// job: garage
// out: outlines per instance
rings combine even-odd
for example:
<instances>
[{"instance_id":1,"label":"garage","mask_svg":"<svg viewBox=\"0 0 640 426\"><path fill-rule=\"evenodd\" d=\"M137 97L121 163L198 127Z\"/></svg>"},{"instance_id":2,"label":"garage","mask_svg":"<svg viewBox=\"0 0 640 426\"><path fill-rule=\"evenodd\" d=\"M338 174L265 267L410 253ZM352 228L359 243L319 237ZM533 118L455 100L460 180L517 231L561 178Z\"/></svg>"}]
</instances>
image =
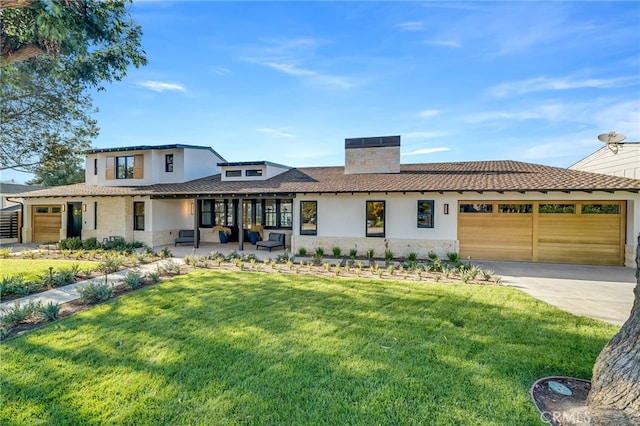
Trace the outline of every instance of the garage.
<instances>
[{"instance_id":1,"label":"garage","mask_svg":"<svg viewBox=\"0 0 640 426\"><path fill-rule=\"evenodd\" d=\"M36 205L32 207L32 224L33 234L32 241L39 243L58 241L60 240L60 232L62 225L62 210L60 205Z\"/></svg>"},{"instance_id":2,"label":"garage","mask_svg":"<svg viewBox=\"0 0 640 426\"><path fill-rule=\"evenodd\" d=\"M473 259L609 265L624 265L625 224L626 206L625 201L564 201L459 201L458 236L461 257Z\"/></svg>"}]
</instances>

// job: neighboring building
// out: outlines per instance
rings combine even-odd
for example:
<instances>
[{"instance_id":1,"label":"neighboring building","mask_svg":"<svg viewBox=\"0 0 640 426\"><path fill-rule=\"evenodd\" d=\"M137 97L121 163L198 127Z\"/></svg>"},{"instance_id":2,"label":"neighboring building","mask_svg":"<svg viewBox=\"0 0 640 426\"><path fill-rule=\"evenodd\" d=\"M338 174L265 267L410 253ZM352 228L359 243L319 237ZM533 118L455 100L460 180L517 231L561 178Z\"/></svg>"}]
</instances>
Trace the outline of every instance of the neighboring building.
<instances>
[{"instance_id":1,"label":"neighboring building","mask_svg":"<svg viewBox=\"0 0 640 426\"><path fill-rule=\"evenodd\" d=\"M569 167L571 169L585 171L635 179L640 179L640 142L632 142L624 143L621 142L605 146Z\"/></svg>"},{"instance_id":2,"label":"neighboring building","mask_svg":"<svg viewBox=\"0 0 640 426\"><path fill-rule=\"evenodd\" d=\"M268 162L226 162L212 150L187 146L143 147L92 151L88 156L87 174L94 173L93 183L73 185L23 194L26 214L23 231L24 241L56 240L75 235L84 238L118 236L143 242L154 247L172 244L180 229L199 229L201 242L218 242L218 229L229 228L240 249L244 249L244 230L256 224L264 229L265 239L271 231L285 232L290 250L341 247L345 253L354 248L362 255L371 248L380 257L388 248L398 257L414 252L425 258L431 250L443 257L447 252L459 252L463 258L635 266L634 241L640 230L640 180L512 161L493 161L411 164L400 164L400 136L345 140L345 167L317 167L293 168ZM198 176L180 174L173 178L167 176L167 152L175 149L173 162L196 150L212 153L209 159L198 158ZM180 167L192 169L186 160ZM143 164L142 171L135 172L139 163Z\"/></svg>"},{"instance_id":3,"label":"neighboring building","mask_svg":"<svg viewBox=\"0 0 640 426\"><path fill-rule=\"evenodd\" d=\"M15 199L21 197L14 197L15 194L20 194L31 191L44 189L42 187L38 187L13 183L14 182L0 182L0 244L9 244L19 242L19 230L21 226L21 204Z\"/></svg>"}]
</instances>

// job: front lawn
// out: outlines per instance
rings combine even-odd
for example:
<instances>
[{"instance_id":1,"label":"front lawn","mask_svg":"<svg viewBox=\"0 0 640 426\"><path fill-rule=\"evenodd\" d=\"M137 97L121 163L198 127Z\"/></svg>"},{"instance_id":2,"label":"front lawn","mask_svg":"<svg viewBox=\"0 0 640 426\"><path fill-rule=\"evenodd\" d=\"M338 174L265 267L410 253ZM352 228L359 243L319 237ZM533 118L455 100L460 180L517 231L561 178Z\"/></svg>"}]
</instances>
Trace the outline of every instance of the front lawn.
<instances>
[{"instance_id":1,"label":"front lawn","mask_svg":"<svg viewBox=\"0 0 640 426\"><path fill-rule=\"evenodd\" d=\"M39 424L312 424L541 425L528 392L533 381L544 376L559 375L590 378L594 359L618 327L567 314L511 288L504 287L354 279L221 271L197 271L112 301L0 345L0 423L8 425Z\"/></svg>"},{"instance_id":2,"label":"front lawn","mask_svg":"<svg viewBox=\"0 0 640 426\"><path fill-rule=\"evenodd\" d=\"M93 261L77 260L40 259L24 259L11 258L7 259L0 259L0 277L11 277L20 275L24 276L25 281L36 281L41 276L49 273L49 267L53 267L55 272L63 269L69 269L75 264L79 265L80 270L94 269L98 266L98 262Z\"/></svg>"}]
</instances>

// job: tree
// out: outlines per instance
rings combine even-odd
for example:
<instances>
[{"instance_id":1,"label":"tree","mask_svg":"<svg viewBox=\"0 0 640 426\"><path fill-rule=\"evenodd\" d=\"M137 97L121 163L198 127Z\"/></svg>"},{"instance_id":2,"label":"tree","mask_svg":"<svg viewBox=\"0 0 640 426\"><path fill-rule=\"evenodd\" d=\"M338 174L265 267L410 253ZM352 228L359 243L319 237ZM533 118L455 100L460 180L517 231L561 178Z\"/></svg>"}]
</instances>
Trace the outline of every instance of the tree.
<instances>
[{"instance_id":1,"label":"tree","mask_svg":"<svg viewBox=\"0 0 640 426\"><path fill-rule=\"evenodd\" d=\"M61 161L55 161L45 162L36 170L34 179L26 182L27 185L49 186L72 185L70 184L83 183L85 180L85 171L79 164L79 159L75 157L69 157Z\"/></svg>"},{"instance_id":2,"label":"tree","mask_svg":"<svg viewBox=\"0 0 640 426\"><path fill-rule=\"evenodd\" d=\"M59 162L71 155L75 156L88 148L98 132L97 122L89 115L94 112L91 98L86 92L93 88L104 89L103 83L120 80L125 77L129 64L137 67L147 63L140 42L142 34L140 26L130 19L127 9L128 1L42 0L0 0L0 93L2 101L0 107L0 169L12 169L20 171L35 172L41 163L49 161Z\"/></svg>"},{"instance_id":3,"label":"tree","mask_svg":"<svg viewBox=\"0 0 640 426\"><path fill-rule=\"evenodd\" d=\"M593 371L592 386L587 399L587 418L591 418L591 424L598 425L640 425L640 236L639 234L636 256L636 285L634 289L634 303L629 317L620 330L607 344L596 360Z\"/></svg>"},{"instance_id":4,"label":"tree","mask_svg":"<svg viewBox=\"0 0 640 426\"><path fill-rule=\"evenodd\" d=\"M52 58L41 58L29 62L19 63L5 68L0 76L0 165L0 170L9 169L32 173L43 167L47 168L47 162L51 161L55 164L71 157L77 158L77 154L91 147L91 142L98 134L97 122L89 115L93 110L91 99L78 84L65 78L58 78L56 60Z\"/></svg>"}]
</instances>

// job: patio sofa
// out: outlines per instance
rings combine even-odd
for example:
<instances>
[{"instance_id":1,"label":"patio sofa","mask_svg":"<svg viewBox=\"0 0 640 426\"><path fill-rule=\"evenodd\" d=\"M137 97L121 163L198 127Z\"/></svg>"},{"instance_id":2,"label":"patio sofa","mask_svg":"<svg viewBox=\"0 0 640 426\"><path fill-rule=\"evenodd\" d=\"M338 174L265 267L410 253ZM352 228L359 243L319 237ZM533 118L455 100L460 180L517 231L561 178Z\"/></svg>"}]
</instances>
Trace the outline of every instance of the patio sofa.
<instances>
[{"instance_id":1,"label":"patio sofa","mask_svg":"<svg viewBox=\"0 0 640 426\"><path fill-rule=\"evenodd\" d=\"M187 230L179 230L178 233L178 238L175 239L175 247L179 244L194 244L195 242L195 233L193 229L189 229ZM200 237L199 234L199 230L198 233L198 237Z\"/></svg>"},{"instance_id":2,"label":"patio sofa","mask_svg":"<svg viewBox=\"0 0 640 426\"><path fill-rule=\"evenodd\" d=\"M281 246L284 250L285 246L285 233L277 233L271 232L267 240L259 241L256 242L256 251L261 247L268 248L270 252L274 248Z\"/></svg>"}]
</instances>

